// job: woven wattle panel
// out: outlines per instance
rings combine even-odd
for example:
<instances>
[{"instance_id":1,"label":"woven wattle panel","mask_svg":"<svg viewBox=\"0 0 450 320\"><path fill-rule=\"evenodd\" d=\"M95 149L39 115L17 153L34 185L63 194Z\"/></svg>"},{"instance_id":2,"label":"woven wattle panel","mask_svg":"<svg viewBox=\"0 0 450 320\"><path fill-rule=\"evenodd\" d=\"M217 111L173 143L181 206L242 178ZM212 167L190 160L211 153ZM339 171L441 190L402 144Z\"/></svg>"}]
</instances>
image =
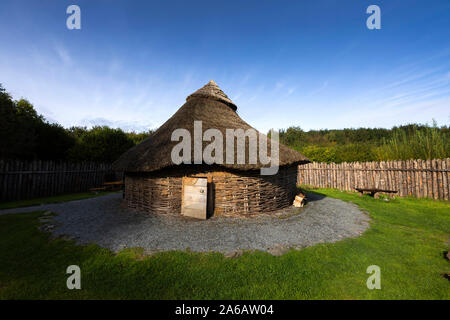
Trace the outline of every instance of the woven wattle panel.
<instances>
[{"instance_id":1,"label":"woven wattle panel","mask_svg":"<svg viewBox=\"0 0 450 320\"><path fill-rule=\"evenodd\" d=\"M157 174L126 174L125 181L125 200L128 207L152 213L163 214L179 215L181 211L182 176L188 176L207 177L209 182L208 192L212 192L210 199L213 199L214 215L234 216L245 215L245 216L271 212L291 205L296 192L297 167L280 167L278 174L271 176L261 176L259 171L237 172L221 172L201 170L189 172L177 172L173 170L165 172L166 177L162 171Z\"/></svg>"}]
</instances>

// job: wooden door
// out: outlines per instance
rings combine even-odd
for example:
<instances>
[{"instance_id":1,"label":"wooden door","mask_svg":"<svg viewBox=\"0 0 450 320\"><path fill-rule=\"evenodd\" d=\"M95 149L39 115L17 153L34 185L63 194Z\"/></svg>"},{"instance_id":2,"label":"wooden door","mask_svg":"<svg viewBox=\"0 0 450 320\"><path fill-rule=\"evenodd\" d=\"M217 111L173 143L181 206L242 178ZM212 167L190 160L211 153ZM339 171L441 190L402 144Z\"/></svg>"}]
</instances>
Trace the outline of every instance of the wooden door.
<instances>
[{"instance_id":1,"label":"wooden door","mask_svg":"<svg viewBox=\"0 0 450 320\"><path fill-rule=\"evenodd\" d=\"M207 178L197 178L183 177L182 184L182 203L181 214L183 215L200 219L207 219Z\"/></svg>"}]
</instances>

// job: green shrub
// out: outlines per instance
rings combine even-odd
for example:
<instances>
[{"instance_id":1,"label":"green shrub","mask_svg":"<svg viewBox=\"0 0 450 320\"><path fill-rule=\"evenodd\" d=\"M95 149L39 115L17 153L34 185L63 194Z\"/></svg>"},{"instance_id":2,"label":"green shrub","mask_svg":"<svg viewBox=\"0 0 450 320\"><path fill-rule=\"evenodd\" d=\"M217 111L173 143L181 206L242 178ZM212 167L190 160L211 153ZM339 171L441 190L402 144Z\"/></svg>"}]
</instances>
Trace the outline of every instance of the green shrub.
<instances>
[{"instance_id":1,"label":"green shrub","mask_svg":"<svg viewBox=\"0 0 450 320\"><path fill-rule=\"evenodd\" d=\"M97 126L81 134L78 143L69 151L69 159L73 161L84 161L111 162L115 161L119 156L130 148L134 146L134 141L125 134L121 129L115 129L104 126Z\"/></svg>"},{"instance_id":2,"label":"green shrub","mask_svg":"<svg viewBox=\"0 0 450 320\"><path fill-rule=\"evenodd\" d=\"M446 130L442 130L436 126L436 122L433 122L433 126L426 126L408 131L404 130L394 130L393 133L392 138L384 140L382 147L378 149L378 158L384 160L432 159L437 159L450 157L450 133Z\"/></svg>"}]
</instances>

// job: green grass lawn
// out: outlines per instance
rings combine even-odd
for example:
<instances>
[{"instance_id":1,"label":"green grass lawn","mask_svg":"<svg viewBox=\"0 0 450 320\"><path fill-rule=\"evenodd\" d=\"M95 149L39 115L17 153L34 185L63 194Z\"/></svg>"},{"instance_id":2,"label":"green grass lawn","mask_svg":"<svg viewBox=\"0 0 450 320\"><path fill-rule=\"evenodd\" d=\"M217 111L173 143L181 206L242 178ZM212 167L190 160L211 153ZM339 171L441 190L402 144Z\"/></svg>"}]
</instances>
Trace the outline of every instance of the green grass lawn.
<instances>
[{"instance_id":1,"label":"green grass lawn","mask_svg":"<svg viewBox=\"0 0 450 320\"><path fill-rule=\"evenodd\" d=\"M333 197L353 202L369 213L372 219L370 228L360 237L341 241L333 244L322 244L297 251L293 250L277 258L265 252L249 252L238 258L226 258L218 253L166 252L143 258L141 249L128 249L116 254L95 245L81 246L62 240L49 240L49 235L37 230L39 212L0 216L0 299L450 299L450 282L442 276L450 271L450 263L444 259L444 252L450 249L450 202L404 198L387 201L331 190L320 189L315 191ZM81 290L67 290L65 269L72 263L81 267ZM381 290L369 290L366 286L367 275L366 270L369 265L378 265L381 269Z\"/></svg>"},{"instance_id":2,"label":"green grass lawn","mask_svg":"<svg viewBox=\"0 0 450 320\"><path fill-rule=\"evenodd\" d=\"M46 197L29 199L23 200L13 201L0 203L0 210L5 209L9 209L23 207L34 206L43 204L54 203L58 203L76 200L80 200L95 197L105 195L113 192L105 191L101 191L99 192L89 192L79 193L65 194L57 196Z\"/></svg>"}]
</instances>

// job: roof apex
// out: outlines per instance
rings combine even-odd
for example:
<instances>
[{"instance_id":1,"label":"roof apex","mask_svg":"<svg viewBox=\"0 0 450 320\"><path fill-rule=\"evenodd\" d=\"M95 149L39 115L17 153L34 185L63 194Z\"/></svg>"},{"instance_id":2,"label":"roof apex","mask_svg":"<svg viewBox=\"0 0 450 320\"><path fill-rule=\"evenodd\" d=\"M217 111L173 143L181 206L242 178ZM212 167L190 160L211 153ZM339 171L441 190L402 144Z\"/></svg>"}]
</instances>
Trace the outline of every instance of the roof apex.
<instances>
[{"instance_id":1,"label":"roof apex","mask_svg":"<svg viewBox=\"0 0 450 320\"><path fill-rule=\"evenodd\" d=\"M192 98L196 97L209 98L222 102L229 106L232 110L236 111L237 107L233 102L219 87L214 80L211 79L207 84L190 95L186 98L186 102L187 101Z\"/></svg>"}]
</instances>

